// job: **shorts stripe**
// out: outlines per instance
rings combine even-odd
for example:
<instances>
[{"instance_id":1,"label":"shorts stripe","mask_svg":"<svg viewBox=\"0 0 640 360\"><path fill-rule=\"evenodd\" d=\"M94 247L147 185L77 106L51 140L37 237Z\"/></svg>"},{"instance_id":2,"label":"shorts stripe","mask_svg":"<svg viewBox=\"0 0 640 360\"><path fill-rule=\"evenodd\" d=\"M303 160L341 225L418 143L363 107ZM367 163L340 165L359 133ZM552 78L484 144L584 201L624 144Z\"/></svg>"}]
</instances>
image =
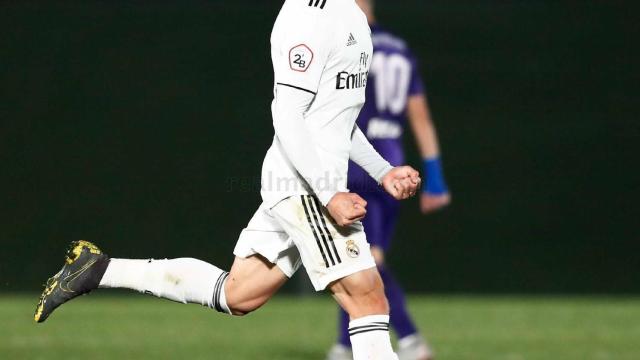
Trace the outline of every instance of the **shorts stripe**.
<instances>
[{"instance_id":1,"label":"shorts stripe","mask_svg":"<svg viewBox=\"0 0 640 360\"><path fill-rule=\"evenodd\" d=\"M320 235L323 241L324 246L328 254L332 266L336 265L336 262L329 246L328 239L321 227L320 223L319 217L324 221L324 219L322 215L315 206L314 197L310 196L307 196L307 200L309 203L309 207L313 216L314 221Z\"/></svg>"},{"instance_id":2,"label":"shorts stripe","mask_svg":"<svg viewBox=\"0 0 640 360\"><path fill-rule=\"evenodd\" d=\"M305 200L305 196L301 194L301 199L307 219L312 231L317 244L320 251L325 264L325 267L329 268L329 264L323 248L320 242L320 240L315 228L308 208Z\"/></svg>"},{"instance_id":3,"label":"shorts stripe","mask_svg":"<svg viewBox=\"0 0 640 360\"><path fill-rule=\"evenodd\" d=\"M338 263L341 263L341 259L339 255L335 246L334 240L329 230L324 217L320 211L321 207L321 205L319 201L316 197L312 197L317 207L318 211L321 215L320 217L325 231L327 235L333 249L333 253L334 253L337 259Z\"/></svg>"}]
</instances>

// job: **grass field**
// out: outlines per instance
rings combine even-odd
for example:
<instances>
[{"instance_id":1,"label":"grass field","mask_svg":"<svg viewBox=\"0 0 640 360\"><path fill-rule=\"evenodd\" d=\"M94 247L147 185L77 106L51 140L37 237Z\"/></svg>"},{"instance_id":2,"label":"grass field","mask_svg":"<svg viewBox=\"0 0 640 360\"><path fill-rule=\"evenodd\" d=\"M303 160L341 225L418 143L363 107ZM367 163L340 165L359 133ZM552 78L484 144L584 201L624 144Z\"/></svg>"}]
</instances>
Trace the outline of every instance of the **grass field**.
<instances>
[{"instance_id":1,"label":"grass field","mask_svg":"<svg viewBox=\"0 0 640 360\"><path fill-rule=\"evenodd\" d=\"M259 311L244 318L229 318L195 305L182 305L143 296L107 296L103 292L84 297L62 307L45 324L37 325L31 320L36 296L0 296L0 359L317 359L321 359L334 339L335 309L331 300L325 296L299 298L291 297L277 297ZM439 359L566 360L577 359L640 359L640 298L600 298L454 297L412 297L409 302L419 324L435 347Z\"/></svg>"}]
</instances>

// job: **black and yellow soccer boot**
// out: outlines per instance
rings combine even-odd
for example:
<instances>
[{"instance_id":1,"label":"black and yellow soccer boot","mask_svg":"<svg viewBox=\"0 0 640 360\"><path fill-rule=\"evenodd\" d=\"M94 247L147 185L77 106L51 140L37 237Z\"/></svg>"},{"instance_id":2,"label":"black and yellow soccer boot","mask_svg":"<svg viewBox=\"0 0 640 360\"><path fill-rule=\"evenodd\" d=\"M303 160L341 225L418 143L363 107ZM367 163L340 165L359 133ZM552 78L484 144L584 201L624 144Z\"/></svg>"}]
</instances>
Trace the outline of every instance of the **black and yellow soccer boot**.
<instances>
[{"instance_id":1,"label":"black and yellow soccer boot","mask_svg":"<svg viewBox=\"0 0 640 360\"><path fill-rule=\"evenodd\" d=\"M106 270L109 263L109 257L105 254L96 246L89 241L81 240L71 242L65 258L65 263L61 270L55 275L48 279L36 309L34 317L35 321L39 323L45 321L57 307L77 296L85 294L97 288Z\"/></svg>"}]
</instances>

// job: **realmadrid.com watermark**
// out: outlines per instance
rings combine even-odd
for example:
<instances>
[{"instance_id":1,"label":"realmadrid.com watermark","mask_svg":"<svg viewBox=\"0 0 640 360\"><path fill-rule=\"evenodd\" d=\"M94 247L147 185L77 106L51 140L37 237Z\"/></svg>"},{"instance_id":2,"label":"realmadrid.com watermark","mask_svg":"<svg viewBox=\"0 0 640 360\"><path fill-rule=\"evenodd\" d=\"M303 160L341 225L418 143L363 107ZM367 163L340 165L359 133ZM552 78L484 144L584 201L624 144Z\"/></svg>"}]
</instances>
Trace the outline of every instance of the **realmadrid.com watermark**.
<instances>
[{"instance_id":1,"label":"realmadrid.com watermark","mask_svg":"<svg viewBox=\"0 0 640 360\"><path fill-rule=\"evenodd\" d=\"M346 178L338 176L334 176L329 172L325 172L324 176L314 179L291 177L278 176L268 171L264 176L244 177L228 177L225 181L226 192L257 192L262 191L285 192L312 191L313 188L319 191L343 189L346 185ZM364 181L360 184L357 187L365 192L379 190L379 185L375 183L372 179L371 181Z\"/></svg>"},{"instance_id":2,"label":"realmadrid.com watermark","mask_svg":"<svg viewBox=\"0 0 640 360\"><path fill-rule=\"evenodd\" d=\"M301 178L293 176L289 177L276 175L270 172L266 172L263 177L230 177L226 179L227 192L269 191L278 192L289 192L308 191L311 189L316 189L320 191L337 189L345 187L346 182L346 178L333 176L329 171L322 176L315 179Z\"/></svg>"}]
</instances>

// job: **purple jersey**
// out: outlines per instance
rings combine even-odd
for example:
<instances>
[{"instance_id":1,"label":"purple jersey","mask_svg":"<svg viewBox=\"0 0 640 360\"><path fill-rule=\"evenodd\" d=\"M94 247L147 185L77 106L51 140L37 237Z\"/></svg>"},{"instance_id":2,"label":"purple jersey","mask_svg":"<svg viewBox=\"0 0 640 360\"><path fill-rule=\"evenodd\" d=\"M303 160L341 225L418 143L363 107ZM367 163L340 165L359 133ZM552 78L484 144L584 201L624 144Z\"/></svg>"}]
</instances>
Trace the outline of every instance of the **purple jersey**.
<instances>
[{"instance_id":1,"label":"purple jersey","mask_svg":"<svg viewBox=\"0 0 640 360\"><path fill-rule=\"evenodd\" d=\"M373 56L366 88L366 101L357 120L357 124L377 151L395 167L404 163L404 154L402 144L403 129L406 123L406 109L409 96L423 94L424 89L417 66L416 60L404 41L376 25L372 25ZM348 176L348 186L351 191L363 193L382 190L366 172L354 163L350 161Z\"/></svg>"}]
</instances>

